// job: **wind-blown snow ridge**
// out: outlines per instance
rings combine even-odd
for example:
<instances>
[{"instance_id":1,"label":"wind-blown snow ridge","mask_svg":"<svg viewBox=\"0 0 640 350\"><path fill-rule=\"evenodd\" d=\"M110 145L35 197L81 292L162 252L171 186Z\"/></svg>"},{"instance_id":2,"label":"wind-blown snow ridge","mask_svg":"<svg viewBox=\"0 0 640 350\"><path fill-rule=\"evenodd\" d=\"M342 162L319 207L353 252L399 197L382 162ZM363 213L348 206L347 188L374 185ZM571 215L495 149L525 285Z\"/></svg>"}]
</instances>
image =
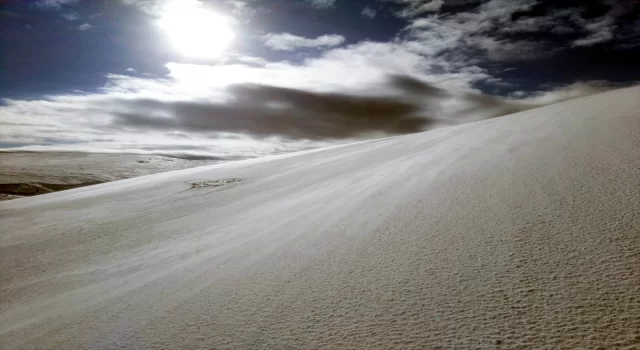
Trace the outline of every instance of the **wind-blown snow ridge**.
<instances>
[{"instance_id":1,"label":"wind-blown snow ridge","mask_svg":"<svg viewBox=\"0 0 640 350\"><path fill-rule=\"evenodd\" d=\"M562 103L497 119L427 132L296 154L249 160L165 173L1 203L0 344L7 349L164 349L235 349L544 348L630 348L640 346L640 92L639 86ZM242 178L231 186L189 189L189 181Z\"/></svg>"}]
</instances>

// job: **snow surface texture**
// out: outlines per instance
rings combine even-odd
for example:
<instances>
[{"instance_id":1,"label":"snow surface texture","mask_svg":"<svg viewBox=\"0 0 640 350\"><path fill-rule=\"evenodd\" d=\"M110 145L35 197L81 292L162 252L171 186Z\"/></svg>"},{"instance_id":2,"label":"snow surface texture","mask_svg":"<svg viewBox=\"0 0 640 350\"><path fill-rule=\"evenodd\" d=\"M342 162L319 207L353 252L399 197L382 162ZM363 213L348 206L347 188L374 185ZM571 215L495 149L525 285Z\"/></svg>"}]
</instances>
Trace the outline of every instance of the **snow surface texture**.
<instances>
[{"instance_id":1,"label":"snow surface texture","mask_svg":"<svg viewBox=\"0 0 640 350\"><path fill-rule=\"evenodd\" d=\"M457 348L634 349L640 347L640 87L633 87L496 119L417 134L293 154L221 164L147 176L0 203L1 288L0 343L3 349L418 349ZM238 178L243 181L220 187L190 189L186 182Z\"/></svg>"}]
</instances>

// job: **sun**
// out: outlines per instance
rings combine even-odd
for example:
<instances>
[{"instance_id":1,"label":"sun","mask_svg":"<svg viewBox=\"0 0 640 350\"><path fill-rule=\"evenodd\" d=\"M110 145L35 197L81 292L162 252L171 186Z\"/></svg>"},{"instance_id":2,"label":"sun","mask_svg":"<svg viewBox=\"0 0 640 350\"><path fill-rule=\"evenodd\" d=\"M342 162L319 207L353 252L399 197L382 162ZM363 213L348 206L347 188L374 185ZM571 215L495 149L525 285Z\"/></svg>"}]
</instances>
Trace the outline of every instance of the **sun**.
<instances>
[{"instance_id":1,"label":"sun","mask_svg":"<svg viewBox=\"0 0 640 350\"><path fill-rule=\"evenodd\" d=\"M228 18L203 8L201 3L197 1L181 1L175 0L166 4L159 22L160 27L165 31L175 48L184 55L196 58L214 58L220 56L235 38L235 33L231 30Z\"/></svg>"}]
</instances>

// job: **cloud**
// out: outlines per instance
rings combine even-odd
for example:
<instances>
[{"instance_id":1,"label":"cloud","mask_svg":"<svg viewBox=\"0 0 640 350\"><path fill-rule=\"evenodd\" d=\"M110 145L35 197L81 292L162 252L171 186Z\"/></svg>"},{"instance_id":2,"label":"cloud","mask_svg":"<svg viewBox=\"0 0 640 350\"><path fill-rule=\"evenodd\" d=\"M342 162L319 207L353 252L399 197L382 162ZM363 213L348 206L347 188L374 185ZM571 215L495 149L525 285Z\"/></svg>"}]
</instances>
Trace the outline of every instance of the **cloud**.
<instances>
[{"instance_id":1,"label":"cloud","mask_svg":"<svg viewBox=\"0 0 640 350\"><path fill-rule=\"evenodd\" d=\"M590 46L607 42L611 40L614 36L612 32L607 30L603 30L602 32L594 33L584 38L579 39L574 41L572 44L573 47L579 47Z\"/></svg>"},{"instance_id":2,"label":"cloud","mask_svg":"<svg viewBox=\"0 0 640 350\"><path fill-rule=\"evenodd\" d=\"M243 55L242 55L235 57L236 60L243 63L251 65L262 66L263 66L269 63L266 59L259 57Z\"/></svg>"},{"instance_id":3,"label":"cloud","mask_svg":"<svg viewBox=\"0 0 640 350\"><path fill-rule=\"evenodd\" d=\"M576 40L572 44L573 47L582 47L605 43L613 42L616 47L624 47L631 43L629 47L636 46L633 44L634 38L637 46L637 38L640 37L640 2L634 1L612 0L605 0L602 4L610 9L606 13L596 17L588 17L575 14L571 19L575 25L579 27L584 36Z\"/></svg>"},{"instance_id":4,"label":"cloud","mask_svg":"<svg viewBox=\"0 0 640 350\"><path fill-rule=\"evenodd\" d=\"M366 18L373 19L376 17L377 13L377 11L372 8L367 6L362 10L361 15Z\"/></svg>"},{"instance_id":5,"label":"cloud","mask_svg":"<svg viewBox=\"0 0 640 350\"><path fill-rule=\"evenodd\" d=\"M80 0L37 0L35 3L36 6L42 8L49 8L58 9L65 5L71 5L76 3Z\"/></svg>"},{"instance_id":6,"label":"cloud","mask_svg":"<svg viewBox=\"0 0 640 350\"><path fill-rule=\"evenodd\" d=\"M484 37L478 38L469 43L474 47L478 48L486 52L487 58L493 61L516 61L537 59L553 55L554 51L546 48L544 42L522 40L518 41L498 40L488 37Z\"/></svg>"},{"instance_id":7,"label":"cloud","mask_svg":"<svg viewBox=\"0 0 640 350\"><path fill-rule=\"evenodd\" d=\"M255 13L252 5L256 0L218 0L214 1L200 0L119 0L126 5L133 5L143 12L151 16L160 16L168 2L177 1L186 6L193 8L203 6L212 6L216 8L216 11L224 13L231 17L250 17Z\"/></svg>"},{"instance_id":8,"label":"cloud","mask_svg":"<svg viewBox=\"0 0 640 350\"><path fill-rule=\"evenodd\" d=\"M64 14L61 14L60 17L68 21L74 21L80 18L79 14L77 13L68 13Z\"/></svg>"},{"instance_id":9,"label":"cloud","mask_svg":"<svg viewBox=\"0 0 640 350\"><path fill-rule=\"evenodd\" d=\"M230 8L231 14L235 16L240 16L249 17L255 13L250 3L250 0L227 0L223 2Z\"/></svg>"},{"instance_id":10,"label":"cloud","mask_svg":"<svg viewBox=\"0 0 640 350\"><path fill-rule=\"evenodd\" d=\"M135 135L152 132L161 133L179 132L183 135L222 133L242 135L257 139L279 138L289 140L323 142L364 137L394 135L426 130L435 123L456 124L465 120L462 112L474 110L474 119L482 119L519 109L498 99L481 97L470 93L455 93L405 75L386 75L384 81L377 84L378 91L317 92L295 88L255 84L233 84L223 89L224 94L205 98L190 98L185 96L147 95L140 84L144 79L121 76L123 82L138 84L139 94L125 94L114 88L104 95L60 96L48 101L6 101L8 114L14 116L14 123L30 125L48 139L73 140L72 135L93 132L100 134L110 133L111 138L128 134ZM49 116L49 123L41 124L34 116ZM131 90L132 86L116 82L120 88ZM169 88L177 89L177 84ZM32 132L29 137L36 137Z\"/></svg>"},{"instance_id":11,"label":"cloud","mask_svg":"<svg viewBox=\"0 0 640 350\"><path fill-rule=\"evenodd\" d=\"M513 25L513 15L519 11L528 11L532 6L530 2L522 0L494 0L480 4L468 11L452 13L446 16L440 16L430 15L411 19L405 35L405 41L409 42L413 49L428 57L432 57L436 60L438 65L446 69L453 70L476 65L483 62L492 61L500 61L504 62L537 59L551 55L555 51L548 49L544 40L531 41L526 38L510 35L510 29ZM422 6L429 5L434 7L439 3L407 0L400 3L407 5L400 16L413 16L413 12Z\"/></svg>"},{"instance_id":12,"label":"cloud","mask_svg":"<svg viewBox=\"0 0 640 350\"><path fill-rule=\"evenodd\" d=\"M393 134L419 131L435 127L482 119L502 112L499 102L492 104L474 96L473 83L491 77L482 69L470 65L447 64L438 54L421 52L408 42L381 43L367 41L343 47L330 49L300 63L266 61L235 55L216 65L173 63L166 64L169 74L164 78L156 79L124 75L107 74L107 83L98 94L59 95L31 101L4 100L5 107L0 107L5 122L28 124L0 127L0 137L6 142L99 151L107 149L138 153L151 144L166 146L158 151L175 152L175 145L183 144L200 145L206 149L198 154L219 157L240 157L257 156L305 149ZM228 120L237 115L238 121L210 123L223 117L222 110ZM189 135L191 139L175 137L175 132ZM472 108L482 101L482 108ZM268 119L274 123L264 125Z\"/></svg>"},{"instance_id":13,"label":"cloud","mask_svg":"<svg viewBox=\"0 0 640 350\"><path fill-rule=\"evenodd\" d=\"M309 0L309 2L312 6L316 8L323 9L331 8L335 6L336 0Z\"/></svg>"},{"instance_id":14,"label":"cloud","mask_svg":"<svg viewBox=\"0 0 640 350\"><path fill-rule=\"evenodd\" d=\"M94 27L93 26L87 23L85 23L83 24L78 26L77 29L81 31L85 31L89 30Z\"/></svg>"},{"instance_id":15,"label":"cloud","mask_svg":"<svg viewBox=\"0 0 640 350\"><path fill-rule=\"evenodd\" d=\"M412 40L414 48L426 52L436 51L457 55L458 61L473 64L489 61L498 61L503 62L544 59L562 51L569 50L573 47L582 47L611 42L615 43L624 42L624 46L640 37L640 31L632 13L640 12L640 3L614 0L603 1L599 12L593 12L593 5L589 7L572 1L528 0L450 1L439 2L420 0L388 0L400 5L397 15L409 19L410 23L407 29L408 39ZM444 15L432 15L419 9L427 9L434 10L456 5L470 6L463 11L452 11Z\"/></svg>"},{"instance_id":16,"label":"cloud","mask_svg":"<svg viewBox=\"0 0 640 350\"><path fill-rule=\"evenodd\" d=\"M618 28L616 24L618 17L629 11L623 4L614 0L608 1L610 9L599 16L585 16L586 8L572 6L567 8L561 7L543 14L535 15L530 15L529 10L534 11L533 7L513 13L510 19L501 21L502 26L498 32L502 34L522 34L551 33L556 35L560 38L572 38L569 42L573 47L582 46L589 46L610 41L614 38ZM575 35L581 36L576 40Z\"/></svg>"},{"instance_id":17,"label":"cloud","mask_svg":"<svg viewBox=\"0 0 640 350\"><path fill-rule=\"evenodd\" d=\"M201 91L186 89L179 74L170 79L149 79L126 76L109 76L110 82L100 94L66 95L31 101L5 100L2 108L3 120L0 136L5 142L99 151L106 150L144 153L153 148L153 154L182 154L189 145L200 147L191 155L228 158L255 156L328 145L334 142L423 131L431 128L491 118L609 89L605 84L582 83L545 92L522 94L519 99L483 95L475 92L446 89L406 74L381 73L378 81L371 80L360 89L348 89L329 83L319 90L252 83L235 83L218 88L209 85ZM278 71L277 67L255 68L245 67L229 74L235 75L243 69ZM209 67L211 76L217 76L219 67ZM195 74L207 81L208 75L201 71Z\"/></svg>"},{"instance_id":18,"label":"cloud","mask_svg":"<svg viewBox=\"0 0 640 350\"><path fill-rule=\"evenodd\" d=\"M545 86L546 90L542 91L525 92L525 91L514 92L513 95L518 96L523 103L538 106L546 105L565 101L604 92L614 89L624 87L624 84L617 84L600 80L593 80L591 81L580 81L564 86Z\"/></svg>"},{"instance_id":19,"label":"cloud","mask_svg":"<svg viewBox=\"0 0 640 350\"><path fill-rule=\"evenodd\" d=\"M337 91L371 89L384 80L386 76L392 74L413 76L444 88L465 91L474 90L472 85L476 82L491 78L486 71L476 66L469 65L463 57L459 63L456 57L446 57L439 51L431 48L426 53L421 43L414 48L413 42L382 43L365 41L360 43L332 49L324 52L319 57L307 59L299 64L287 62L271 62L261 67L251 67L247 65L229 64L218 66L195 65L171 63L167 65L171 78L184 81L183 85L191 87L190 93L209 92L212 86L222 86L241 83L253 83L267 85L273 84L286 87L308 89L316 91Z\"/></svg>"},{"instance_id":20,"label":"cloud","mask_svg":"<svg viewBox=\"0 0 640 350\"><path fill-rule=\"evenodd\" d=\"M534 8L535 2L522 0L446 1L441 6L464 6L464 11L437 14L430 12L407 18L408 26L389 42L366 41L345 45L345 38L338 35L304 38L287 33L262 36L266 46L275 50L290 50L321 47L316 56L298 62L274 61L241 53L229 53L214 64L167 63L167 76L159 78L112 74L106 75L107 83L96 93L49 96L40 100L4 100L0 110L3 124L0 133L3 142L80 150L108 150L122 152L168 154L228 158L266 155L370 138L424 130L490 118L608 89L608 85L595 82L585 82L567 86L547 86L536 92L524 91L505 97L485 95L477 87L504 86L505 82L492 75L489 67L498 65L502 71L509 67L505 62L539 59L571 47L573 41L588 38L598 32L598 28L610 29L615 41L621 30L606 20L615 14L586 18L578 12L557 11L539 14ZM122 0L138 6L156 6L162 1ZM546 39L556 28L570 34L569 38Z\"/></svg>"},{"instance_id":21,"label":"cloud","mask_svg":"<svg viewBox=\"0 0 640 350\"><path fill-rule=\"evenodd\" d=\"M390 0L396 3L405 6L399 11L395 13L401 17L413 17L421 15L425 13L434 12L438 12L446 2L443 0Z\"/></svg>"},{"instance_id":22,"label":"cloud","mask_svg":"<svg viewBox=\"0 0 640 350\"><path fill-rule=\"evenodd\" d=\"M284 51L292 51L301 48L315 48L339 46L346 40L343 36L334 34L320 36L314 39L305 38L288 33L278 33L280 34L271 33L261 37L265 45L273 50Z\"/></svg>"},{"instance_id":23,"label":"cloud","mask_svg":"<svg viewBox=\"0 0 640 350\"><path fill-rule=\"evenodd\" d=\"M178 130L190 132L212 131L245 134L260 138L276 136L292 139L322 140L355 138L367 134L401 134L422 131L430 123L429 119L418 114L419 106L411 103L384 97L373 97L331 93L318 93L281 87L257 85L238 85L230 87L230 100L218 103L194 102L163 102L155 100L117 101L127 112L119 112L113 126L136 128L147 130ZM171 117L161 117L168 113Z\"/></svg>"},{"instance_id":24,"label":"cloud","mask_svg":"<svg viewBox=\"0 0 640 350\"><path fill-rule=\"evenodd\" d=\"M581 46L591 46L597 44L608 42L614 38L614 33L616 28L614 19L609 16L605 16L602 20L597 22L584 24L584 29L589 33L586 37L573 41L572 46L576 47Z\"/></svg>"},{"instance_id":25,"label":"cloud","mask_svg":"<svg viewBox=\"0 0 640 350\"><path fill-rule=\"evenodd\" d=\"M522 94L519 99L482 95L471 87L471 82L490 78L482 69L469 67L448 72L424 73L430 66L417 54L404 45L368 42L328 51L321 56L298 65L285 62L267 63L263 65L229 64L208 66L173 63L166 65L170 73L166 78L157 79L120 75L107 75L108 82L99 93L51 96L41 100L3 100L0 136L4 143L25 144L21 149L32 149L36 145L42 149L59 149L102 152L106 150L131 153L179 155L183 157L211 157L234 159L287 152L370 138L412 132L490 118L601 90L603 86L593 89L588 85L554 92ZM185 150L189 145L199 148Z\"/></svg>"},{"instance_id":26,"label":"cloud","mask_svg":"<svg viewBox=\"0 0 640 350\"><path fill-rule=\"evenodd\" d=\"M148 14L153 15L159 15L167 1L165 0L120 0L126 5L134 5L142 11ZM187 0L190 1L192 0Z\"/></svg>"}]
</instances>

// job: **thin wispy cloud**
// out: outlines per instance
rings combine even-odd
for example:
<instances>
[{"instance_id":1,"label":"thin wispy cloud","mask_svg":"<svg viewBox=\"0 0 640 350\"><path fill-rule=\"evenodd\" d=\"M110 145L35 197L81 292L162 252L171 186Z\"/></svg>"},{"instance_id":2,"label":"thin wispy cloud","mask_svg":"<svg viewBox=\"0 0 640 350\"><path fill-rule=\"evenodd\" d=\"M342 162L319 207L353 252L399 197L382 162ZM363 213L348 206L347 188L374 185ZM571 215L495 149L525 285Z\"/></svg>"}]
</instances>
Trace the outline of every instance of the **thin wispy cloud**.
<instances>
[{"instance_id":1,"label":"thin wispy cloud","mask_svg":"<svg viewBox=\"0 0 640 350\"><path fill-rule=\"evenodd\" d=\"M323 9L331 8L335 6L337 0L308 0L311 5L316 8Z\"/></svg>"},{"instance_id":2,"label":"thin wispy cloud","mask_svg":"<svg viewBox=\"0 0 640 350\"><path fill-rule=\"evenodd\" d=\"M81 16L77 13L64 13L66 14L61 14L60 17L68 21L74 21L79 19L80 17Z\"/></svg>"},{"instance_id":3,"label":"thin wispy cloud","mask_svg":"<svg viewBox=\"0 0 640 350\"><path fill-rule=\"evenodd\" d=\"M262 38L264 45L273 50L286 51L290 51L301 48L313 48L332 47L341 45L346 40L343 36L335 34L323 35L316 38L306 38L288 33L271 33L266 35Z\"/></svg>"},{"instance_id":4,"label":"thin wispy cloud","mask_svg":"<svg viewBox=\"0 0 640 350\"><path fill-rule=\"evenodd\" d=\"M446 2L443 0L388 0L402 6L400 10L396 11L396 15L401 16L399 17L413 18L422 14L435 13L439 11Z\"/></svg>"},{"instance_id":5,"label":"thin wispy cloud","mask_svg":"<svg viewBox=\"0 0 640 350\"><path fill-rule=\"evenodd\" d=\"M377 11L370 7L366 7L362 10L361 14L362 16L370 19L374 19L376 17L377 13Z\"/></svg>"},{"instance_id":6,"label":"thin wispy cloud","mask_svg":"<svg viewBox=\"0 0 640 350\"><path fill-rule=\"evenodd\" d=\"M33 3L38 7L42 8L46 8L59 9L65 5L72 5L76 3L81 0L38 0Z\"/></svg>"},{"instance_id":7,"label":"thin wispy cloud","mask_svg":"<svg viewBox=\"0 0 640 350\"><path fill-rule=\"evenodd\" d=\"M93 28L93 26L87 23L85 23L83 24L78 26L77 29L80 31L85 31L89 30Z\"/></svg>"}]
</instances>

